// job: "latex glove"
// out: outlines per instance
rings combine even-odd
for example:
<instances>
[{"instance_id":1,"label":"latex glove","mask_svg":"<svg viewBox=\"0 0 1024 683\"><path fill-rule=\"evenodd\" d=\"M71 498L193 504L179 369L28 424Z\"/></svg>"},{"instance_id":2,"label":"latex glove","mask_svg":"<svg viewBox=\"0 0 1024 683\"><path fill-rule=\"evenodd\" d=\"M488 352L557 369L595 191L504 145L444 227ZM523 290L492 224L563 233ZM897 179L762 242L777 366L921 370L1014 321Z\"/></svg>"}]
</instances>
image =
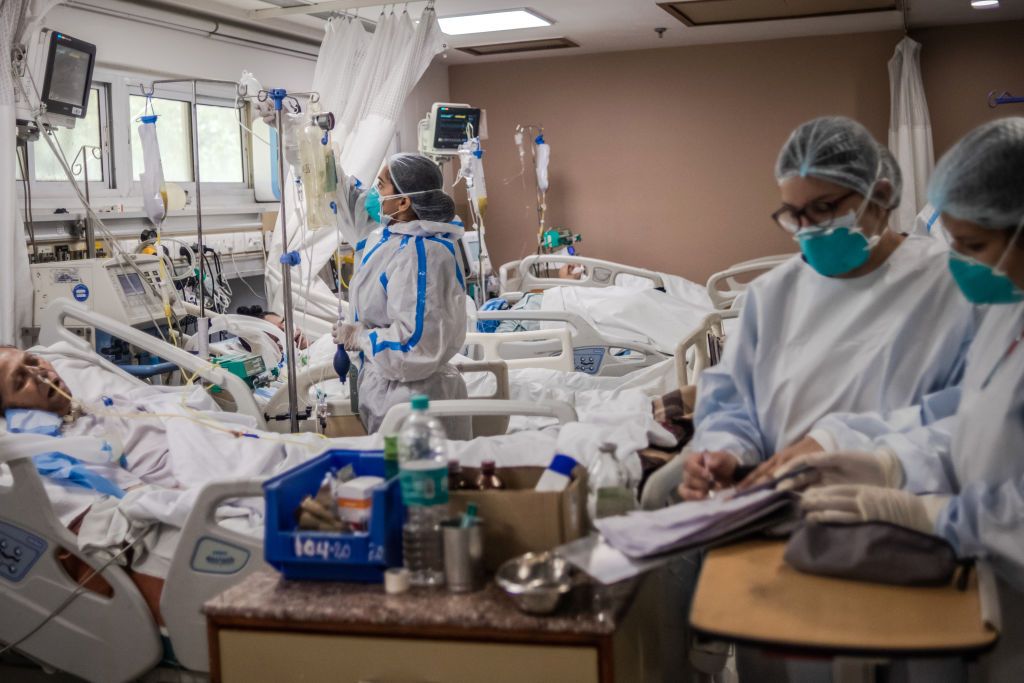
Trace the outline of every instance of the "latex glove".
<instances>
[{"instance_id":1,"label":"latex glove","mask_svg":"<svg viewBox=\"0 0 1024 683\"><path fill-rule=\"evenodd\" d=\"M685 454L685 460L683 470L683 480L678 489L679 495L686 501L694 501L706 499L712 491L728 487L733 485L735 472L740 463L738 458L727 452L712 452L704 451Z\"/></svg>"},{"instance_id":2,"label":"latex glove","mask_svg":"<svg viewBox=\"0 0 1024 683\"><path fill-rule=\"evenodd\" d=\"M812 453L819 453L824 450L821 444L808 435L801 440L777 452L770 458L764 462L755 469L737 485L737 489L741 491L768 481L777 476L785 465L793 460Z\"/></svg>"},{"instance_id":3,"label":"latex glove","mask_svg":"<svg viewBox=\"0 0 1024 683\"><path fill-rule=\"evenodd\" d=\"M267 99L263 101L255 100L255 112L269 127L276 127L276 112L272 98L267 97Z\"/></svg>"},{"instance_id":4,"label":"latex glove","mask_svg":"<svg viewBox=\"0 0 1024 683\"><path fill-rule=\"evenodd\" d=\"M809 521L832 523L886 522L921 532L934 535L939 515L952 497L947 495L928 495L920 496L903 490L873 486L855 485L839 485L813 489L804 493L801 498L801 509Z\"/></svg>"},{"instance_id":5,"label":"latex glove","mask_svg":"<svg viewBox=\"0 0 1024 683\"><path fill-rule=\"evenodd\" d=\"M333 337L335 344L343 346L347 352L355 352L360 350L358 339L359 333L362 329L362 325L358 323L341 323L340 325L336 323L333 328Z\"/></svg>"},{"instance_id":6,"label":"latex glove","mask_svg":"<svg viewBox=\"0 0 1024 683\"><path fill-rule=\"evenodd\" d=\"M805 466L811 467L811 470L780 482L778 488L782 490L803 490L808 488L850 484L856 484L887 488L901 488L904 481L904 475L901 463L889 449L882 449L876 452L844 451L806 455L793 459L777 472L776 476L780 477L792 471Z\"/></svg>"}]
</instances>

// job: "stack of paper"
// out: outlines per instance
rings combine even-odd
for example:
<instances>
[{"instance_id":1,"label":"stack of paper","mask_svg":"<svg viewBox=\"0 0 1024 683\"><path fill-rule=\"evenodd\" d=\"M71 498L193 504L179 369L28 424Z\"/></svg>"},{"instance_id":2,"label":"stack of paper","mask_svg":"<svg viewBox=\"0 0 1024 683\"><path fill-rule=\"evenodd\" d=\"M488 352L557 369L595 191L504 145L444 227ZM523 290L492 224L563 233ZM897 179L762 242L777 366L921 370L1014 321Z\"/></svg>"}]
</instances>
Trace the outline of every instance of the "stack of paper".
<instances>
[{"instance_id":1,"label":"stack of paper","mask_svg":"<svg viewBox=\"0 0 1024 683\"><path fill-rule=\"evenodd\" d=\"M728 498L719 497L704 501L682 503L656 511L635 511L625 515L599 519L594 524L607 544L633 559L647 558L685 548L709 544L734 533L790 504L792 494L771 490L763 490Z\"/></svg>"}]
</instances>

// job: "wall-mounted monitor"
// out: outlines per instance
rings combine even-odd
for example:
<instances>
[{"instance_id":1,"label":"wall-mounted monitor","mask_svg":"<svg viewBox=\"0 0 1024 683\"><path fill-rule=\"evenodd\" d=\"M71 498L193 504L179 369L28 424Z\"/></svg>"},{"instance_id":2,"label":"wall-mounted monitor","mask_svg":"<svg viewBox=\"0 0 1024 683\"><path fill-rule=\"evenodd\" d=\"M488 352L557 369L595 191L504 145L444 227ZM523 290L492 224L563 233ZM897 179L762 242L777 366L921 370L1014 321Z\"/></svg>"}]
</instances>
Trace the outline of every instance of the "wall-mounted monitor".
<instances>
[{"instance_id":1,"label":"wall-mounted monitor","mask_svg":"<svg viewBox=\"0 0 1024 683\"><path fill-rule=\"evenodd\" d=\"M42 101L46 106L46 111L57 125L74 126L74 119L84 118L87 113L96 55L96 46L74 38L58 31L51 31L42 97ZM70 120L61 120L60 116Z\"/></svg>"}]
</instances>

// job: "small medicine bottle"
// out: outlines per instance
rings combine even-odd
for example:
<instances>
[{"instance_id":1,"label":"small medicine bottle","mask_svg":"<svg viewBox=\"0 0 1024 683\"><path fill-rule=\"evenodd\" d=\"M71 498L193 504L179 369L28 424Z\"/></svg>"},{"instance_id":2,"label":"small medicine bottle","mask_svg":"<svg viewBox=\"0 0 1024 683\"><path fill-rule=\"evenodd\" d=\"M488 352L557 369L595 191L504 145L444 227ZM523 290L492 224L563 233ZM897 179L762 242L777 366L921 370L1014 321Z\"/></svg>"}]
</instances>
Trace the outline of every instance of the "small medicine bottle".
<instances>
[{"instance_id":1,"label":"small medicine bottle","mask_svg":"<svg viewBox=\"0 0 1024 683\"><path fill-rule=\"evenodd\" d=\"M480 473L477 478L475 488L479 490L498 490L506 488L505 483L496 475L496 463L493 461L482 461Z\"/></svg>"}]
</instances>

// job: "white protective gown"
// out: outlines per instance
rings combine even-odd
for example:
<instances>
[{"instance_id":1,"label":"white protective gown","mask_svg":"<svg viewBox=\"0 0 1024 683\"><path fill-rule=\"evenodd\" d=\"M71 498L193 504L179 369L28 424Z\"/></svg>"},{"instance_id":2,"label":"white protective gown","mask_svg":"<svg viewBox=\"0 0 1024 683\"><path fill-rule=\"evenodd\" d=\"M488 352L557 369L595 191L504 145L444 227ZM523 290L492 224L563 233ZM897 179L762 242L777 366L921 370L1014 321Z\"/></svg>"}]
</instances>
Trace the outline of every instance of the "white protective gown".
<instances>
[{"instance_id":1,"label":"white protective gown","mask_svg":"<svg viewBox=\"0 0 1024 683\"><path fill-rule=\"evenodd\" d=\"M937 533L949 541L961 557L974 557L990 563L996 577L1000 616L1000 641L992 655L982 658L979 680L1003 681L1019 679L1024 668L1024 344L1020 343L1024 328L1024 303L990 306L970 352L950 449L926 453L920 450L901 454L909 488L920 490L927 486L933 491L955 494L937 521ZM933 475L937 472L946 472L945 482Z\"/></svg>"},{"instance_id":2,"label":"white protective gown","mask_svg":"<svg viewBox=\"0 0 1024 683\"><path fill-rule=\"evenodd\" d=\"M695 434L688 449L731 452L747 464L756 464L807 435L816 421L833 412L889 411L928 402L928 396L954 388L962 378L964 356L976 329L976 314L947 274L947 251L932 239L909 235L879 269L855 279L825 278L797 256L756 280L749 287L738 330L727 342L722 363L703 372L699 381ZM955 410L955 401L947 401L949 415Z\"/></svg>"},{"instance_id":3,"label":"white protective gown","mask_svg":"<svg viewBox=\"0 0 1024 683\"><path fill-rule=\"evenodd\" d=\"M364 327L359 336L360 355L359 390L360 414L369 433L377 432L389 408L409 401L412 395L422 393L435 400L467 398L466 386L459 372L448 362L464 346L466 330L465 281L455 242L464 234L461 225L423 221L392 224L386 228L371 220L365 210L365 193L350 184L345 192L343 224L348 222L346 239L355 239L355 273L349 291L354 320ZM443 420L449 438L462 439L472 436L469 418Z\"/></svg>"}]
</instances>

